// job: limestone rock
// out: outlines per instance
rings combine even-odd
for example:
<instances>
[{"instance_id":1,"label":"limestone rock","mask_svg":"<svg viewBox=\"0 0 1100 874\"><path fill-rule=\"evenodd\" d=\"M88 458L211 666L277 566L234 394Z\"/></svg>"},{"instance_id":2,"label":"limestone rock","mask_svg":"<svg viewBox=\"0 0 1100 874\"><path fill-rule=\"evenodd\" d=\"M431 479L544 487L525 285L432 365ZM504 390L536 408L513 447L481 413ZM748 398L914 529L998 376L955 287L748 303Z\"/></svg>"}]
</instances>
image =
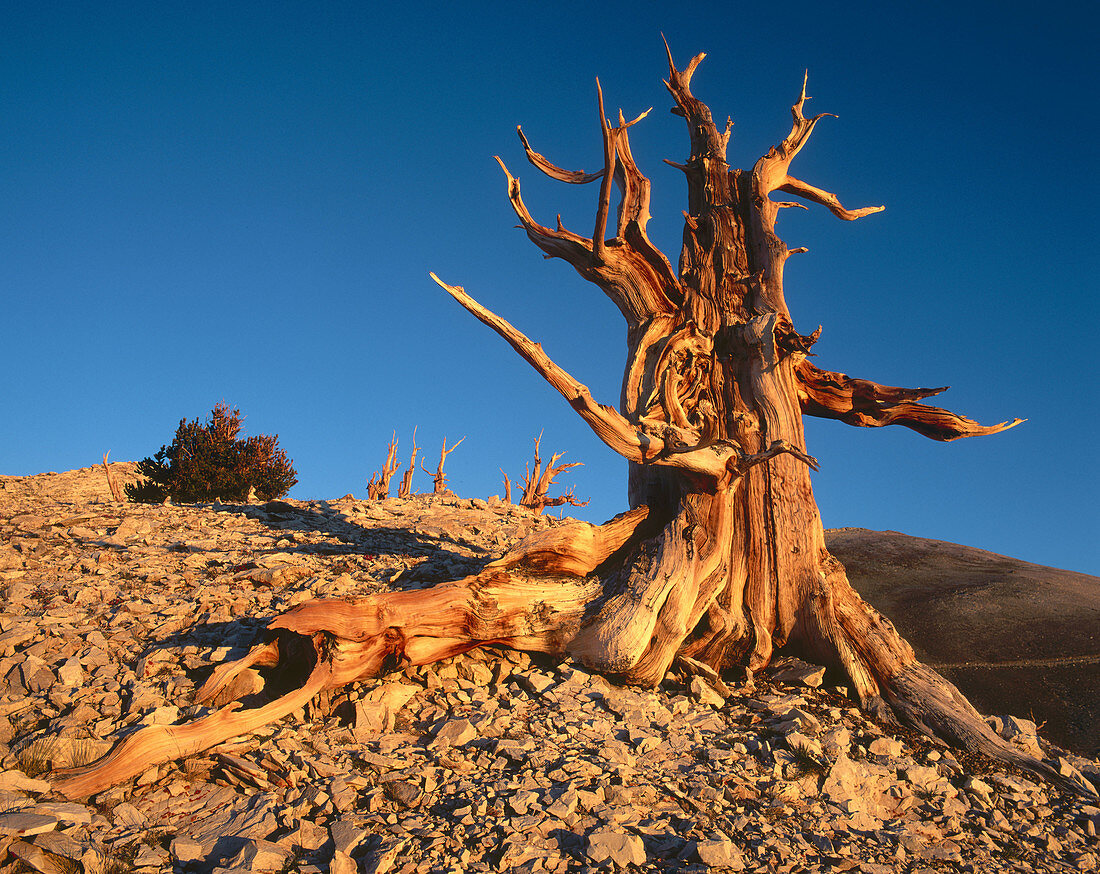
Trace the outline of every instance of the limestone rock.
<instances>
[{"instance_id":1,"label":"limestone rock","mask_svg":"<svg viewBox=\"0 0 1100 874\"><path fill-rule=\"evenodd\" d=\"M171 856L179 866L185 866L192 863L201 861L205 856L202 845L197 841L184 837L177 837L171 841L170 848Z\"/></svg>"},{"instance_id":2,"label":"limestone rock","mask_svg":"<svg viewBox=\"0 0 1100 874\"><path fill-rule=\"evenodd\" d=\"M691 680L690 689L693 698L700 703L716 708L721 708L725 703L725 699L708 683L701 677L696 676Z\"/></svg>"},{"instance_id":3,"label":"limestone rock","mask_svg":"<svg viewBox=\"0 0 1100 874\"><path fill-rule=\"evenodd\" d=\"M29 777L20 770L11 769L0 771L0 790L16 790L31 793L40 793L49 791L50 785L48 781Z\"/></svg>"},{"instance_id":4,"label":"limestone rock","mask_svg":"<svg viewBox=\"0 0 1100 874\"><path fill-rule=\"evenodd\" d=\"M727 868L733 870L743 870L746 866L740 852L729 838L724 838L704 840L696 843L696 852L701 862L713 868Z\"/></svg>"},{"instance_id":5,"label":"limestone rock","mask_svg":"<svg viewBox=\"0 0 1100 874\"><path fill-rule=\"evenodd\" d=\"M265 840L249 839L244 844L228 863L227 867L259 872L278 871L282 869L291 855L288 851L276 844Z\"/></svg>"},{"instance_id":6,"label":"limestone rock","mask_svg":"<svg viewBox=\"0 0 1100 874\"><path fill-rule=\"evenodd\" d=\"M868 752L874 755L889 758L896 758L901 755L903 748L903 744L899 741L892 738L882 737L874 740L868 747Z\"/></svg>"},{"instance_id":7,"label":"limestone rock","mask_svg":"<svg viewBox=\"0 0 1100 874\"><path fill-rule=\"evenodd\" d=\"M45 874L68 874L71 870L71 862L63 857L48 852L34 844L21 840L10 844L7 848L7 853L33 870Z\"/></svg>"},{"instance_id":8,"label":"limestone rock","mask_svg":"<svg viewBox=\"0 0 1100 874\"><path fill-rule=\"evenodd\" d=\"M456 719L445 722L435 734L434 742L435 746L463 746L478 736L477 730L468 719Z\"/></svg>"},{"instance_id":9,"label":"limestone rock","mask_svg":"<svg viewBox=\"0 0 1100 874\"><path fill-rule=\"evenodd\" d=\"M790 685L800 685L815 688L820 687L824 681L825 667L814 665L795 658L785 658L776 661L769 670L769 677L773 682Z\"/></svg>"},{"instance_id":10,"label":"limestone rock","mask_svg":"<svg viewBox=\"0 0 1100 874\"><path fill-rule=\"evenodd\" d=\"M391 869L405 845L405 841L395 840L386 840L377 848L369 853L363 861L362 870L365 874L387 874Z\"/></svg>"},{"instance_id":11,"label":"limestone rock","mask_svg":"<svg viewBox=\"0 0 1100 874\"><path fill-rule=\"evenodd\" d=\"M367 828L350 819L341 819L332 823L329 827L330 834L336 851L350 856L361 846L370 833Z\"/></svg>"},{"instance_id":12,"label":"limestone rock","mask_svg":"<svg viewBox=\"0 0 1100 874\"><path fill-rule=\"evenodd\" d=\"M35 835L55 829L59 822L57 818L50 815L30 812L16 811L5 813L0 813L0 835L19 837L23 837Z\"/></svg>"},{"instance_id":13,"label":"limestone rock","mask_svg":"<svg viewBox=\"0 0 1100 874\"><path fill-rule=\"evenodd\" d=\"M358 867L355 861L345 853L340 851L335 851L332 859L329 864L329 874L357 874Z\"/></svg>"},{"instance_id":14,"label":"limestone rock","mask_svg":"<svg viewBox=\"0 0 1100 874\"><path fill-rule=\"evenodd\" d=\"M629 865L642 866L646 861L645 845L638 836L610 831L597 831L587 836L586 855L595 864L623 868Z\"/></svg>"}]
</instances>

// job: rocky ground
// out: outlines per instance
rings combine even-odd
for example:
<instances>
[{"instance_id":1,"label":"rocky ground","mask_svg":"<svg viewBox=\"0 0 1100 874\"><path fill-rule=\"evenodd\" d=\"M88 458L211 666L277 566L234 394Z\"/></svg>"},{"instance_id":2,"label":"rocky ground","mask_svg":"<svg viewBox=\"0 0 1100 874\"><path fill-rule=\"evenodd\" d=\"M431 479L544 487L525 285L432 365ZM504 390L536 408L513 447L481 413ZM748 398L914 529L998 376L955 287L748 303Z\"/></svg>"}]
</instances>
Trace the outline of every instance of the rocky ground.
<instances>
[{"instance_id":1,"label":"rocky ground","mask_svg":"<svg viewBox=\"0 0 1100 874\"><path fill-rule=\"evenodd\" d=\"M839 688L822 685L822 670L791 662L724 699L698 680L688 688L672 677L654 692L615 687L575 665L498 652L477 653L355 685L254 737L240 738L196 758L152 769L135 781L76 804L51 793L49 769L89 761L140 724L183 722L199 713L190 696L214 663L243 655L272 615L306 598L371 592L462 577L536 528L557 523L510 506L449 496L383 500L280 501L248 506L120 505L111 501L100 468L0 481L0 872L251 871L355 872L574 871L629 867L657 871L1090 871L1098 869L1100 806L986 761L955 755L916 736L892 736L864 719ZM1026 720L994 719L1004 736L1043 753L1064 772L1100 783L1100 763L1050 747Z\"/></svg>"}]
</instances>

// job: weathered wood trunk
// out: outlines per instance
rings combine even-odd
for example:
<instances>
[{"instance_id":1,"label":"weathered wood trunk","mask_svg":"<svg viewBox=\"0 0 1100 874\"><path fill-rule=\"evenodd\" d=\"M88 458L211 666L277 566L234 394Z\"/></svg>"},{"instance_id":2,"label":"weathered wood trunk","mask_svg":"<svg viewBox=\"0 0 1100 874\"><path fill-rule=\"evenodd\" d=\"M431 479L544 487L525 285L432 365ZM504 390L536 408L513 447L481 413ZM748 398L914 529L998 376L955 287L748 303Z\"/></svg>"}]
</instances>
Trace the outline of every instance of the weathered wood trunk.
<instances>
[{"instance_id":1,"label":"weathered wood trunk","mask_svg":"<svg viewBox=\"0 0 1100 874\"><path fill-rule=\"evenodd\" d=\"M558 464L564 453L554 453L544 470L539 450L542 434L534 440L534 463L527 466L523 483L523 488L519 504L538 513L547 508L568 505L576 507L585 507L589 501L580 501L574 497L574 489L570 488L564 495L549 497L549 491L557 476L569 469L583 465L580 461ZM509 478L504 474L505 503L511 503L511 484Z\"/></svg>"},{"instance_id":2,"label":"weathered wood trunk","mask_svg":"<svg viewBox=\"0 0 1100 874\"><path fill-rule=\"evenodd\" d=\"M396 461L396 453L398 445L395 431L388 445L387 457L382 468L381 472L375 471L368 483L368 488L367 492L369 500L385 500L389 495L390 482L395 472L400 466L400 462ZM415 461L416 448L414 443L413 457ZM411 471L406 471L406 475L410 475Z\"/></svg>"},{"instance_id":3,"label":"weathered wood trunk","mask_svg":"<svg viewBox=\"0 0 1100 874\"><path fill-rule=\"evenodd\" d=\"M605 443L630 461L630 511L599 527L577 522L538 533L473 577L425 590L374 596L362 601L308 601L270 623L275 639L241 662L220 667L199 697L211 701L241 669L255 663L286 664L288 640L312 640L315 666L307 686L334 687L402 663L421 664L487 643L564 654L626 682L655 686L678 660L686 670L710 674L735 665L756 671L782 647L844 672L861 703L884 720L897 719L923 732L1057 779L1057 773L999 740L955 688L916 660L909 644L849 586L843 567L828 553L810 479L816 461L806 453L802 415L823 416L863 427L900 423L938 441L992 433L1017 423L986 426L919 401L944 389L898 389L819 369L806 358L817 336L797 333L783 295L783 265L792 253L774 231L779 209L799 205L771 199L777 190L825 207L848 221L881 210L881 206L848 211L833 195L791 176L788 168L821 117L804 117L805 87L792 109L792 131L749 170L730 169L725 158L731 125L719 132L707 107L692 95L689 82L702 54L678 71L669 54L669 90L688 127L692 149L683 169L689 190L679 271L646 237L650 184L631 156L626 130L637 121L608 124L597 85L605 167L596 173L564 171L533 150L519 131L529 161L546 174L569 183L601 182L592 237L538 224L523 204L518 181L505 169L511 203L530 239L550 256L563 258L616 303L627 322L628 353L619 411L600 404L535 343L458 288L439 283L464 307L499 334L560 393ZM58 788L77 796L139 771L150 762L116 751L111 761L70 775ZM187 740L153 743L163 759L217 742L227 729L213 723ZM615 235L606 238L613 181L621 191Z\"/></svg>"},{"instance_id":4,"label":"weathered wood trunk","mask_svg":"<svg viewBox=\"0 0 1100 874\"><path fill-rule=\"evenodd\" d=\"M412 441L413 445L409 463L403 475L399 487L398 496L402 498L407 498L411 496L411 486L412 478L416 470L416 464L419 447L415 444L416 434L416 429L414 426Z\"/></svg>"},{"instance_id":5,"label":"weathered wood trunk","mask_svg":"<svg viewBox=\"0 0 1100 874\"><path fill-rule=\"evenodd\" d=\"M436 470L434 474L423 467L423 461L421 461L421 466L423 471L433 477L433 491L436 495L447 491L446 484L446 476L444 472L444 468L447 458L458 446L466 438L464 437L447 449L445 437L441 449L439 462Z\"/></svg>"}]
</instances>

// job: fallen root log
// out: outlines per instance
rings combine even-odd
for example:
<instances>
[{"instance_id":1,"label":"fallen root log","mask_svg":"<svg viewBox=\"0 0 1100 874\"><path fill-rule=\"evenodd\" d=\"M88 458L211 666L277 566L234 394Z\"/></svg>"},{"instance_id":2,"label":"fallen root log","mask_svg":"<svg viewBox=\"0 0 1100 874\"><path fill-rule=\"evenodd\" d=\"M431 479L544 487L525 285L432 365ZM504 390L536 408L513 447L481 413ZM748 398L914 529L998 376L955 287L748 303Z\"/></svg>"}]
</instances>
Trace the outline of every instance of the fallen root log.
<instances>
[{"instance_id":1,"label":"fallen root log","mask_svg":"<svg viewBox=\"0 0 1100 874\"><path fill-rule=\"evenodd\" d=\"M122 739L107 755L85 767L55 772L53 786L61 794L72 799L85 798L139 775L155 765L190 757L234 737L251 733L298 710L331 685L331 666L319 658L306 682L296 689L261 707L241 711L235 703L185 725L144 727ZM271 652L272 643L255 649ZM249 662L252 653L240 662ZM239 662L225 667L236 668Z\"/></svg>"}]
</instances>

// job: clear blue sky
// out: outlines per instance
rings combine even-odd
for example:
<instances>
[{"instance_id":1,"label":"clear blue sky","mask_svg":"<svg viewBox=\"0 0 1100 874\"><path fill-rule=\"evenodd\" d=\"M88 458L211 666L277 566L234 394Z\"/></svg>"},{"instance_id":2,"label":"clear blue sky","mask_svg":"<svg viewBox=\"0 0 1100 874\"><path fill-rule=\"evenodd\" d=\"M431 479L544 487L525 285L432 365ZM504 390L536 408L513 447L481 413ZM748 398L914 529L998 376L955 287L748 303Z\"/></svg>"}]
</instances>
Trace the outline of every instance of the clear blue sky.
<instances>
[{"instance_id":1,"label":"clear blue sky","mask_svg":"<svg viewBox=\"0 0 1100 874\"><path fill-rule=\"evenodd\" d=\"M699 50L709 53L693 85L718 118L734 116L730 163L747 168L789 129L789 109L808 67L813 111L832 111L794 165L797 176L837 193L847 205L886 204L886 212L846 224L821 210L783 212L779 230L789 245L810 247L787 267L787 298L799 329L823 328L821 366L896 385L952 385L943 405L988 423L1023 416L1027 424L997 436L938 445L904 429L855 429L836 422L808 420L809 449L823 464L815 486L826 525L890 529L977 546L1037 562L1100 574L1097 525L1096 222L1095 12L1081 4L927 3L648 4L642 3L76 3L6 4L0 16L0 273L4 372L0 421L0 473L23 474L93 465L108 448L116 460L140 459L171 439L178 419L204 416L222 398L246 412L248 433L276 433L300 473L295 498L361 496L396 427L405 456L414 426L431 465L443 437L467 439L447 462L453 488L464 497L499 493L501 467L518 477L541 430L544 448L586 463L563 478L593 503L578 514L600 521L625 508L625 467L512 351L429 281L429 269L469 292L532 336L605 402L618 402L625 331L616 309L561 261L546 261L515 227L495 153L519 176L535 216L590 233L597 190L544 181L524 160L514 127L521 122L534 147L565 167L591 169L601 162L593 83L599 75L610 109L655 111L631 132L635 158L654 183L652 238L676 263L685 201L682 176L661 161L688 156L684 122L669 114L661 31L681 64Z\"/></svg>"}]
</instances>

